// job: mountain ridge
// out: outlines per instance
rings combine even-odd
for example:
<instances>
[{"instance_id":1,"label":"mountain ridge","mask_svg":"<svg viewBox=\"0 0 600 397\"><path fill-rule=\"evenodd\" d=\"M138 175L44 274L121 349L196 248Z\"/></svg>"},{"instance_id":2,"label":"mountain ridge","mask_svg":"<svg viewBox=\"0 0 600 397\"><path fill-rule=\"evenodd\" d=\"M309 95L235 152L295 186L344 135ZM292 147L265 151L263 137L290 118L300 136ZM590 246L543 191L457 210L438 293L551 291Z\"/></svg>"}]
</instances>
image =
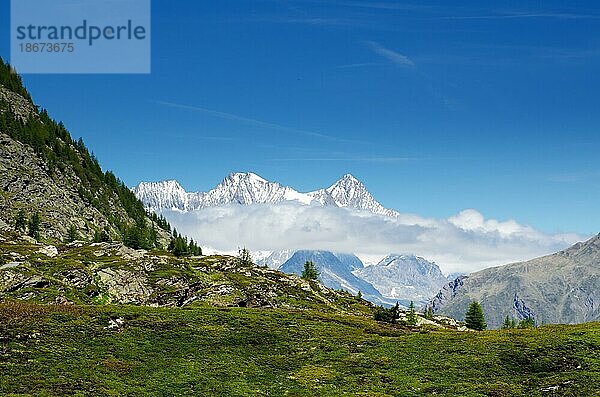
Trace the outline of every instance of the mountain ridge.
<instances>
[{"instance_id":1,"label":"mountain ridge","mask_svg":"<svg viewBox=\"0 0 600 397\"><path fill-rule=\"evenodd\" d=\"M600 234L586 241L577 243L564 250L527 261L489 268L460 277L446 284L429 303L436 313L462 318L470 302L476 300L481 302L489 325L493 328L499 327L506 315L520 320L531 317L537 324L548 323L576 323L600 320Z\"/></svg>"},{"instance_id":2,"label":"mountain ridge","mask_svg":"<svg viewBox=\"0 0 600 397\"><path fill-rule=\"evenodd\" d=\"M206 192L187 192L175 179L169 179L157 182L141 182L132 189L137 198L141 200L147 208L154 211L169 210L192 211L222 205L241 205L262 204L295 203L302 205L309 205L332 206L355 210L368 211L374 214L392 217L399 216L396 211L384 207L373 197L364 184L351 174L346 174L329 187L303 193L277 182L271 182L251 172L235 172L228 175L214 188Z\"/></svg>"}]
</instances>

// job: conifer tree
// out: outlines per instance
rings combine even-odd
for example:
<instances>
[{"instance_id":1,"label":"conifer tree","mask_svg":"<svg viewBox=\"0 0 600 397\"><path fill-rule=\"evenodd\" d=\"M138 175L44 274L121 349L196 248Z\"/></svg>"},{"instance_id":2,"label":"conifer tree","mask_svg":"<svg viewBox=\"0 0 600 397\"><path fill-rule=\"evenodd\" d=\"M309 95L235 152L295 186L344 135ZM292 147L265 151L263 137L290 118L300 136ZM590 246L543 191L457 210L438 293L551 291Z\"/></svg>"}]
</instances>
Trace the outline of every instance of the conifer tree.
<instances>
[{"instance_id":1,"label":"conifer tree","mask_svg":"<svg viewBox=\"0 0 600 397\"><path fill-rule=\"evenodd\" d=\"M434 315L433 310L431 306L428 306L426 310L425 315L424 314L425 319L430 320L430 321L434 320Z\"/></svg>"},{"instance_id":2,"label":"conifer tree","mask_svg":"<svg viewBox=\"0 0 600 397\"><path fill-rule=\"evenodd\" d=\"M470 305L468 310L467 310L465 318L466 326L470 329L481 331L486 329L487 325L485 321L483 310L481 306L478 301L473 301Z\"/></svg>"},{"instance_id":3,"label":"conifer tree","mask_svg":"<svg viewBox=\"0 0 600 397\"><path fill-rule=\"evenodd\" d=\"M24 232L27 226L27 221L24 209L20 209L17 214L15 221L15 229L20 232Z\"/></svg>"},{"instance_id":4,"label":"conifer tree","mask_svg":"<svg viewBox=\"0 0 600 397\"><path fill-rule=\"evenodd\" d=\"M70 243L78 239L79 238L77 230L74 225L71 225L68 230L66 240L66 242Z\"/></svg>"},{"instance_id":5,"label":"conifer tree","mask_svg":"<svg viewBox=\"0 0 600 397\"><path fill-rule=\"evenodd\" d=\"M415 302L411 301L409 306L409 310L407 314L407 323L412 326L415 326L417 323L417 317L415 309L414 303Z\"/></svg>"},{"instance_id":6,"label":"conifer tree","mask_svg":"<svg viewBox=\"0 0 600 397\"><path fill-rule=\"evenodd\" d=\"M252 259L249 250L244 247L244 248L238 250L238 264L241 266L251 266L252 264Z\"/></svg>"},{"instance_id":7,"label":"conifer tree","mask_svg":"<svg viewBox=\"0 0 600 397\"><path fill-rule=\"evenodd\" d=\"M28 225L28 235L33 238L38 239L40 238L40 231L41 219L39 214L40 213L36 211L31 217L29 220Z\"/></svg>"},{"instance_id":8,"label":"conifer tree","mask_svg":"<svg viewBox=\"0 0 600 397\"><path fill-rule=\"evenodd\" d=\"M535 328L535 322L533 318L531 316L520 321L517 327L521 329L531 328Z\"/></svg>"},{"instance_id":9,"label":"conifer tree","mask_svg":"<svg viewBox=\"0 0 600 397\"><path fill-rule=\"evenodd\" d=\"M510 317L507 315L504 320L502 325L501 329L509 329L516 328L516 323L515 319Z\"/></svg>"},{"instance_id":10,"label":"conifer tree","mask_svg":"<svg viewBox=\"0 0 600 397\"><path fill-rule=\"evenodd\" d=\"M319 275L315 266L313 262L311 261L306 261L304 265L304 268L301 276L303 279L310 280L317 280Z\"/></svg>"}]
</instances>

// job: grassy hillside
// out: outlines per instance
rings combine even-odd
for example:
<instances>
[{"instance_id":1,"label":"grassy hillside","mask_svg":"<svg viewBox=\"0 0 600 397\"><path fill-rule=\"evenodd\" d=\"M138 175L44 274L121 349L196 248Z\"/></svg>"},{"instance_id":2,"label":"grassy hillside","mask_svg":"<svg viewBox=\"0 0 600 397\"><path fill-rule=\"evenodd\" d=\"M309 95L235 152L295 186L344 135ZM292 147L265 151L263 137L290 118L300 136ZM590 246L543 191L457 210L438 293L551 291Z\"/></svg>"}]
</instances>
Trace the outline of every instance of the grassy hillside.
<instances>
[{"instance_id":1,"label":"grassy hillside","mask_svg":"<svg viewBox=\"0 0 600 397\"><path fill-rule=\"evenodd\" d=\"M462 333L454 331L409 332L401 328L378 324L366 318L308 311L264 309L197 307L192 309L100 306L68 306L1 303L0 311L0 394L9 396L40 395L116 395L314 396L362 395L367 396L412 396L429 395L452 396L513 396L517 395L590 396L600 394L600 323L571 326L547 326L532 330L490 331L478 333Z\"/></svg>"}]
</instances>

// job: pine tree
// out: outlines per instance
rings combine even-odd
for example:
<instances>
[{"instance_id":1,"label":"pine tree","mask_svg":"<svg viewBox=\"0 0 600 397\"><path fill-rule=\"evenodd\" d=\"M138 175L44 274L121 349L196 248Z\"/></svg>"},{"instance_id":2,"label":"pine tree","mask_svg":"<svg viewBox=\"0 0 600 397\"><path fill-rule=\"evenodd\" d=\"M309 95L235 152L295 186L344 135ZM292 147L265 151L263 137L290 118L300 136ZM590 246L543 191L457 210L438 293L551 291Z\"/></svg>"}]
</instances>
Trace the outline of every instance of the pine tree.
<instances>
[{"instance_id":1,"label":"pine tree","mask_svg":"<svg viewBox=\"0 0 600 397\"><path fill-rule=\"evenodd\" d=\"M186 242L185 239L180 236L178 236L177 238L176 236L174 243L173 254L176 256L184 256L188 254L188 247Z\"/></svg>"},{"instance_id":2,"label":"pine tree","mask_svg":"<svg viewBox=\"0 0 600 397\"><path fill-rule=\"evenodd\" d=\"M415 309L414 303L415 302L411 301L409 306L409 310L407 314L407 323L412 326L415 326L417 323L418 318L417 317Z\"/></svg>"},{"instance_id":3,"label":"pine tree","mask_svg":"<svg viewBox=\"0 0 600 397\"><path fill-rule=\"evenodd\" d=\"M470 305L468 310L467 310L465 318L466 326L470 329L481 331L486 329L487 325L485 321L483 310L481 306L478 301L473 301Z\"/></svg>"},{"instance_id":4,"label":"pine tree","mask_svg":"<svg viewBox=\"0 0 600 397\"><path fill-rule=\"evenodd\" d=\"M311 261L306 261L304 265L304 269L301 276L303 279L310 280L317 280L319 275L315 266L313 262Z\"/></svg>"},{"instance_id":5,"label":"pine tree","mask_svg":"<svg viewBox=\"0 0 600 397\"><path fill-rule=\"evenodd\" d=\"M244 247L244 248L238 250L238 264L241 266L247 267L248 266L252 266L252 259L249 250Z\"/></svg>"},{"instance_id":6,"label":"pine tree","mask_svg":"<svg viewBox=\"0 0 600 397\"><path fill-rule=\"evenodd\" d=\"M68 230L66 240L66 242L70 243L78 239L79 238L77 230L75 226L73 225L71 225Z\"/></svg>"},{"instance_id":7,"label":"pine tree","mask_svg":"<svg viewBox=\"0 0 600 397\"><path fill-rule=\"evenodd\" d=\"M38 239L40 238L40 230L41 220L40 216L38 212L35 212L31 217L29 220L28 225L28 235L33 238Z\"/></svg>"},{"instance_id":8,"label":"pine tree","mask_svg":"<svg viewBox=\"0 0 600 397\"><path fill-rule=\"evenodd\" d=\"M507 315L504 320L502 325L501 329L512 329L517 327L515 319L510 317Z\"/></svg>"},{"instance_id":9,"label":"pine tree","mask_svg":"<svg viewBox=\"0 0 600 397\"><path fill-rule=\"evenodd\" d=\"M392 323L396 322L399 318L400 312L398 301L393 307L389 308L382 307L378 307L374 313L374 319L377 321Z\"/></svg>"},{"instance_id":10,"label":"pine tree","mask_svg":"<svg viewBox=\"0 0 600 397\"><path fill-rule=\"evenodd\" d=\"M27 221L25 211L22 209L20 209L17 214L15 221L15 229L20 232L24 232L27 226Z\"/></svg>"},{"instance_id":11,"label":"pine tree","mask_svg":"<svg viewBox=\"0 0 600 397\"><path fill-rule=\"evenodd\" d=\"M424 314L425 319L432 321L434 320L434 315L433 310L431 306L428 306L426 310L425 315Z\"/></svg>"},{"instance_id":12,"label":"pine tree","mask_svg":"<svg viewBox=\"0 0 600 397\"><path fill-rule=\"evenodd\" d=\"M517 327L521 329L534 328L535 328L535 322L533 318L531 317L529 317L520 321Z\"/></svg>"},{"instance_id":13,"label":"pine tree","mask_svg":"<svg viewBox=\"0 0 600 397\"><path fill-rule=\"evenodd\" d=\"M356 297L357 297L357 299L361 300L362 298L362 294L360 290L359 290Z\"/></svg>"}]
</instances>

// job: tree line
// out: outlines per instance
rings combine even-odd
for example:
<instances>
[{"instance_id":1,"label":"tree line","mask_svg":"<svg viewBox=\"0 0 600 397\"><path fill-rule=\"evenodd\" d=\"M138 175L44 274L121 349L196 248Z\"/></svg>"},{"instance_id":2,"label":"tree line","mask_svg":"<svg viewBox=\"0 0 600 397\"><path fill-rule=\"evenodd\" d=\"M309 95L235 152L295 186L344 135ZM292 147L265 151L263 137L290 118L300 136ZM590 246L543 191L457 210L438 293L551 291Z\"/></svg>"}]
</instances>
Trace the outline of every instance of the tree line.
<instances>
[{"instance_id":1,"label":"tree line","mask_svg":"<svg viewBox=\"0 0 600 397\"><path fill-rule=\"evenodd\" d=\"M82 139L74 140L62 122L57 122L50 117L45 109L41 109L24 121L18 118L8 102L0 101L0 124L0 131L5 131L11 138L31 147L40 158L47 164L49 177L58 172L62 173L71 169L79 181L78 194L83 200L108 218L109 223L115 226L119 232L120 238L125 244L134 248L152 248L157 245L156 234L156 227L169 232L171 228L163 217L150 215L150 222L148 222L148 215L143 205L129 188L110 171L103 172L95 155L88 150ZM23 85L21 78L14 69L0 58L0 84L25 98L33 104L29 94ZM125 219L114 209L117 204L125 210L129 219ZM107 238L104 234L108 230L100 230L93 240Z\"/></svg>"}]
</instances>

